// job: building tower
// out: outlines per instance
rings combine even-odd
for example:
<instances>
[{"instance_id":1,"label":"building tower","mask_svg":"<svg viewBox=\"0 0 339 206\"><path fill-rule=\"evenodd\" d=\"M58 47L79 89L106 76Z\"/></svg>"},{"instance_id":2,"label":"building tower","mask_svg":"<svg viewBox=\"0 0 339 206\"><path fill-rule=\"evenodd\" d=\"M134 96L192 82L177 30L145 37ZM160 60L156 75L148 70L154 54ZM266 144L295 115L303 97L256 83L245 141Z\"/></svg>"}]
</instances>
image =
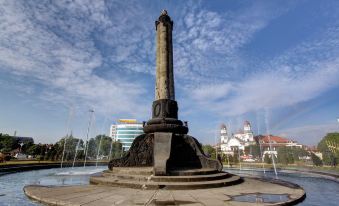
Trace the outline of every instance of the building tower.
<instances>
[{"instance_id":1,"label":"building tower","mask_svg":"<svg viewBox=\"0 0 339 206\"><path fill-rule=\"evenodd\" d=\"M225 124L221 124L220 129L220 143L222 144L227 142L228 138L227 128Z\"/></svg>"},{"instance_id":2,"label":"building tower","mask_svg":"<svg viewBox=\"0 0 339 206\"><path fill-rule=\"evenodd\" d=\"M254 140L254 136L252 131L250 122L246 120L244 123L244 140L248 142L253 142Z\"/></svg>"},{"instance_id":3,"label":"building tower","mask_svg":"<svg viewBox=\"0 0 339 206\"><path fill-rule=\"evenodd\" d=\"M246 120L244 123L244 131L245 135L247 133L252 133L251 128L250 122Z\"/></svg>"}]
</instances>

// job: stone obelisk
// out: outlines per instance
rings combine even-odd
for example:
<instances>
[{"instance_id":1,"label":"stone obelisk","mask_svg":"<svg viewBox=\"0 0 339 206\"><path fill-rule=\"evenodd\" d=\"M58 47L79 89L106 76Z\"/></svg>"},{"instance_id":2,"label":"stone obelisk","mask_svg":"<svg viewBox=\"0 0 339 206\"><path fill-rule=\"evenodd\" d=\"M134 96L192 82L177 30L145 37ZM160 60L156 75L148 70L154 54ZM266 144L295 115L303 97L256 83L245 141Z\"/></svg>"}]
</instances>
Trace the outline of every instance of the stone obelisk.
<instances>
[{"instance_id":1,"label":"stone obelisk","mask_svg":"<svg viewBox=\"0 0 339 206\"><path fill-rule=\"evenodd\" d=\"M173 23L168 15L166 10L164 10L161 15L158 21L156 21L156 32L157 30L156 37L157 41L156 56L156 77L155 96L155 100L166 99L175 100L174 84L173 67L173 56L172 39L172 35Z\"/></svg>"},{"instance_id":2,"label":"stone obelisk","mask_svg":"<svg viewBox=\"0 0 339 206\"><path fill-rule=\"evenodd\" d=\"M182 121L178 120L178 108L177 103L175 100L174 77L173 68L173 57L172 36L173 22L168 15L166 10L163 10L159 18L155 23L156 29L156 40L157 44L156 51L156 72L155 95L155 100L152 106L152 119L148 121L146 126L144 128L145 133L160 132L172 132L176 133L187 134L188 128L183 125Z\"/></svg>"}]
</instances>

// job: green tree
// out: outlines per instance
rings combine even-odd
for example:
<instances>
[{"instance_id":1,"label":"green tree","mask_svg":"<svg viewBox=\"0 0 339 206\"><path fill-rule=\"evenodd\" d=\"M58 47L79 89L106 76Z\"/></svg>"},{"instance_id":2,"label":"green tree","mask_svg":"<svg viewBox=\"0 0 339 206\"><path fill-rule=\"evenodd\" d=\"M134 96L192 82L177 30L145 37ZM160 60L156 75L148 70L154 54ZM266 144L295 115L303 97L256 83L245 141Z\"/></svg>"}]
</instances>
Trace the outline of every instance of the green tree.
<instances>
[{"instance_id":1,"label":"green tree","mask_svg":"<svg viewBox=\"0 0 339 206\"><path fill-rule=\"evenodd\" d=\"M303 157L311 155L309 153L309 152L302 148L298 147L292 147L291 149L291 153L292 151L294 161L298 161L299 159Z\"/></svg>"},{"instance_id":2,"label":"green tree","mask_svg":"<svg viewBox=\"0 0 339 206\"><path fill-rule=\"evenodd\" d=\"M111 159L118 158L122 156L123 155L122 148L122 144L118 141L112 143Z\"/></svg>"},{"instance_id":3,"label":"green tree","mask_svg":"<svg viewBox=\"0 0 339 206\"><path fill-rule=\"evenodd\" d=\"M245 147L245 154L250 155L251 155L255 158L260 158L260 146L256 144L257 145L252 145Z\"/></svg>"},{"instance_id":4,"label":"green tree","mask_svg":"<svg viewBox=\"0 0 339 206\"><path fill-rule=\"evenodd\" d=\"M19 147L18 142L12 137L6 134L1 134L0 139L0 151L5 152L10 152L10 151Z\"/></svg>"},{"instance_id":5,"label":"green tree","mask_svg":"<svg viewBox=\"0 0 339 206\"><path fill-rule=\"evenodd\" d=\"M30 155L36 156L41 154L42 153L41 149L42 150L44 149L42 145L35 144L31 145L27 150L26 148L26 153Z\"/></svg>"},{"instance_id":6,"label":"green tree","mask_svg":"<svg viewBox=\"0 0 339 206\"><path fill-rule=\"evenodd\" d=\"M210 145L203 145L202 148L205 154L211 158L214 159L216 159L216 152L215 148L214 148Z\"/></svg>"},{"instance_id":7,"label":"green tree","mask_svg":"<svg viewBox=\"0 0 339 206\"><path fill-rule=\"evenodd\" d=\"M323 163L327 165L334 166L336 166L338 162L339 156L339 133L337 132L333 133L329 133L324 137L322 139L318 144L317 149L322 153L323 157Z\"/></svg>"},{"instance_id":8,"label":"green tree","mask_svg":"<svg viewBox=\"0 0 339 206\"><path fill-rule=\"evenodd\" d=\"M312 152L311 153L311 157L312 161L315 166L322 166L323 164L323 163L319 157Z\"/></svg>"},{"instance_id":9,"label":"green tree","mask_svg":"<svg viewBox=\"0 0 339 206\"><path fill-rule=\"evenodd\" d=\"M293 149L289 147L279 147L277 151L278 155L277 159L278 163L285 164L285 165L289 164L293 164L294 162Z\"/></svg>"},{"instance_id":10,"label":"green tree","mask_svg":"<svg viewBox=\"0 0 339 206\"><path fill-rule=\"evenodd\" d=\"M108 136L104 135L97 135L95 138L96 145L99 147L99 146L101 147L96 149L98 150L99 148L99 154L101 155L108 156L110 152L112 142L112 138ZM101 140L101 145L100 143Z\"/></svg>"},{"instance_id":11,"label":"green tree","mask_svg":"<svg viewBox=\"0 0 339 206\"><path fill-rule=\"evenodd\" d=\"M83 140L73 137L73 135L69 135L71 136L67 136L60 139L57 143L59 145L58 147L61 151L61 158L62 156L62 152L64 148L64 144L66 140L64 159L64 160L68 161L72 161L73 160L75 155L77 145L80 140L80 147L83 148ZM78 151L77 157L78 155L79 159L82 152L83 154L83 151Z\"/></svg>"}]
</instances>

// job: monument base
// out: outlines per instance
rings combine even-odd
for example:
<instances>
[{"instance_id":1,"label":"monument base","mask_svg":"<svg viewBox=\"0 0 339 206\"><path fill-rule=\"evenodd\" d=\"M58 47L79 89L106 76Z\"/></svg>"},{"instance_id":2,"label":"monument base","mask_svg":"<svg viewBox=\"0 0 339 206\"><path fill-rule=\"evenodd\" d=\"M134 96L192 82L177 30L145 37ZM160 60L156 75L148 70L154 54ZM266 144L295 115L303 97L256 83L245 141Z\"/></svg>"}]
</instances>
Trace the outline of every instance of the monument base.
<instances>
[{"instance_id":1,"label":"monument base","mask_svg":"<svg viewBox=\"0 0 339 206\"><path fill-rule=\"evenodd\" d=\"M219 161L208 158L204 153L200 144L195 138L186 134L160 133L162 132L144 134L137 137L133 142L129 151L122 158L110 160L108 168L113 171L115 167L155 167L154 175L165 175L170 173L173 171L192 169L209 169L217 171L221 171L222 165Z\"/></svg>"},{"instance_id":2,"label":"monument base","mask_svg":"<svg viewBox=\"0 0 339 206\"><path fill-rule=\"evenodd\" d=\"M210 189L190 189L180 190L163 188L157 189L143 188L145 189L138 189L100 185L61 186L51 186L31 185L25 186L24 191L28 197L45 205L91 205L95 206L128 205L209 205L213 206L218 205L230 205L235 206L254 205L258 206L271 205L294 205L303 201L306 196L305 191L297 185L277 180L271 181L249 178L245 177L242 184L238 184L231 186L221 187ZM268 195L275 196L274 201L262 197ZM246 196L245 201L240 199L242 196ZM184 184L190 184L189 181Z\"/></svg>"}]
</instances>

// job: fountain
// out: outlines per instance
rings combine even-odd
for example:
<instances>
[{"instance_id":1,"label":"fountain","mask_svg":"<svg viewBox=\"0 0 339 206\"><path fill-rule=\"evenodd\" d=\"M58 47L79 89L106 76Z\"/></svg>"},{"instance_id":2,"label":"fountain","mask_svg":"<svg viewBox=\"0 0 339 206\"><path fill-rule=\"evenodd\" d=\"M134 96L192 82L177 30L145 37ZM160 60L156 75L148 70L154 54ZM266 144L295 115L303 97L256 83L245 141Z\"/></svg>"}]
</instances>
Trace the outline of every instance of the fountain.
<instances>
[{"instance_id":1,"label":"fountain","mask_svg":"<svg viewBox=\"0 0 339 206\"><path fill-rule=\"evenodd\" d=\"M198 140L188 134L188 124L178 119L178 104L175 100L173 65L173 56L172 37L173 21L164 9L155 24L157 44L156 59L156 69L155 100L152 106L152 118L145 124L144 129L145 134L136 137L129 150L123 157L111 160L107 170L98 175L90 177L90 185L62 187L54 186L28 185L23 189L26 195L45 204L54 205L77 205L89 203L93 205L110 205L114 204L127 205L171 205L184 204L219 205L231 204L236 205L244 205L240 195L257 194L257 206L266 204L264 199L270 197L270 203L292 205L302 201L305 197L305 191L298 185L278 180L258 179L239 176L223 171L221 162L210 158L205 155ZM283 199L273 198L278 195L285 195ZM88 149L88 144L86 140L86 154Z\"/></svg>"},{"instance_id":2,"label":"fountain","mask_svg":"<svg viewBox=\"0 0 339 206\"><path fill-rule=\"evenodd\" d=\"M63 166L64 159L66 147L67 140L69 136L68 136L71 132L71 124L73 116L73 108L70 108L69 114L66 125L66 136L64 140L63 149L61 163L60 167L62 168Z\"/></svg>"},{"instance_id":3,"label":"fountain","mask_svg":"<svg viewBox=\"0 0 339 206\"><path fill-rule=\"evenodd\" d=\"M94 111L95 110L91 109L89 110L90 114L88 125L86 136L85 147L84 153L85 151L84 167L86 167L87 157L88 150L89 146L89 134L91 125L94 112Z\"/></svg>"},{"instance_id":4,"label":"fountain","mask_svg":"<svg viewBox=\"0 0 339 206\"><path fill-rule=\"evenodd\" d=\"M273 151L271 138L270 137L269 124L268 120L269 116L268 117L269 113L268 107L267 109L266 107L265 114L265 120L266 128L266 132L268 136L269 145L270 149L270 151L272 162L274 169L275 177L277 180L278 176L278 175L275 162L275 154L271 151Z\"/></svg>"}]
</instances>

